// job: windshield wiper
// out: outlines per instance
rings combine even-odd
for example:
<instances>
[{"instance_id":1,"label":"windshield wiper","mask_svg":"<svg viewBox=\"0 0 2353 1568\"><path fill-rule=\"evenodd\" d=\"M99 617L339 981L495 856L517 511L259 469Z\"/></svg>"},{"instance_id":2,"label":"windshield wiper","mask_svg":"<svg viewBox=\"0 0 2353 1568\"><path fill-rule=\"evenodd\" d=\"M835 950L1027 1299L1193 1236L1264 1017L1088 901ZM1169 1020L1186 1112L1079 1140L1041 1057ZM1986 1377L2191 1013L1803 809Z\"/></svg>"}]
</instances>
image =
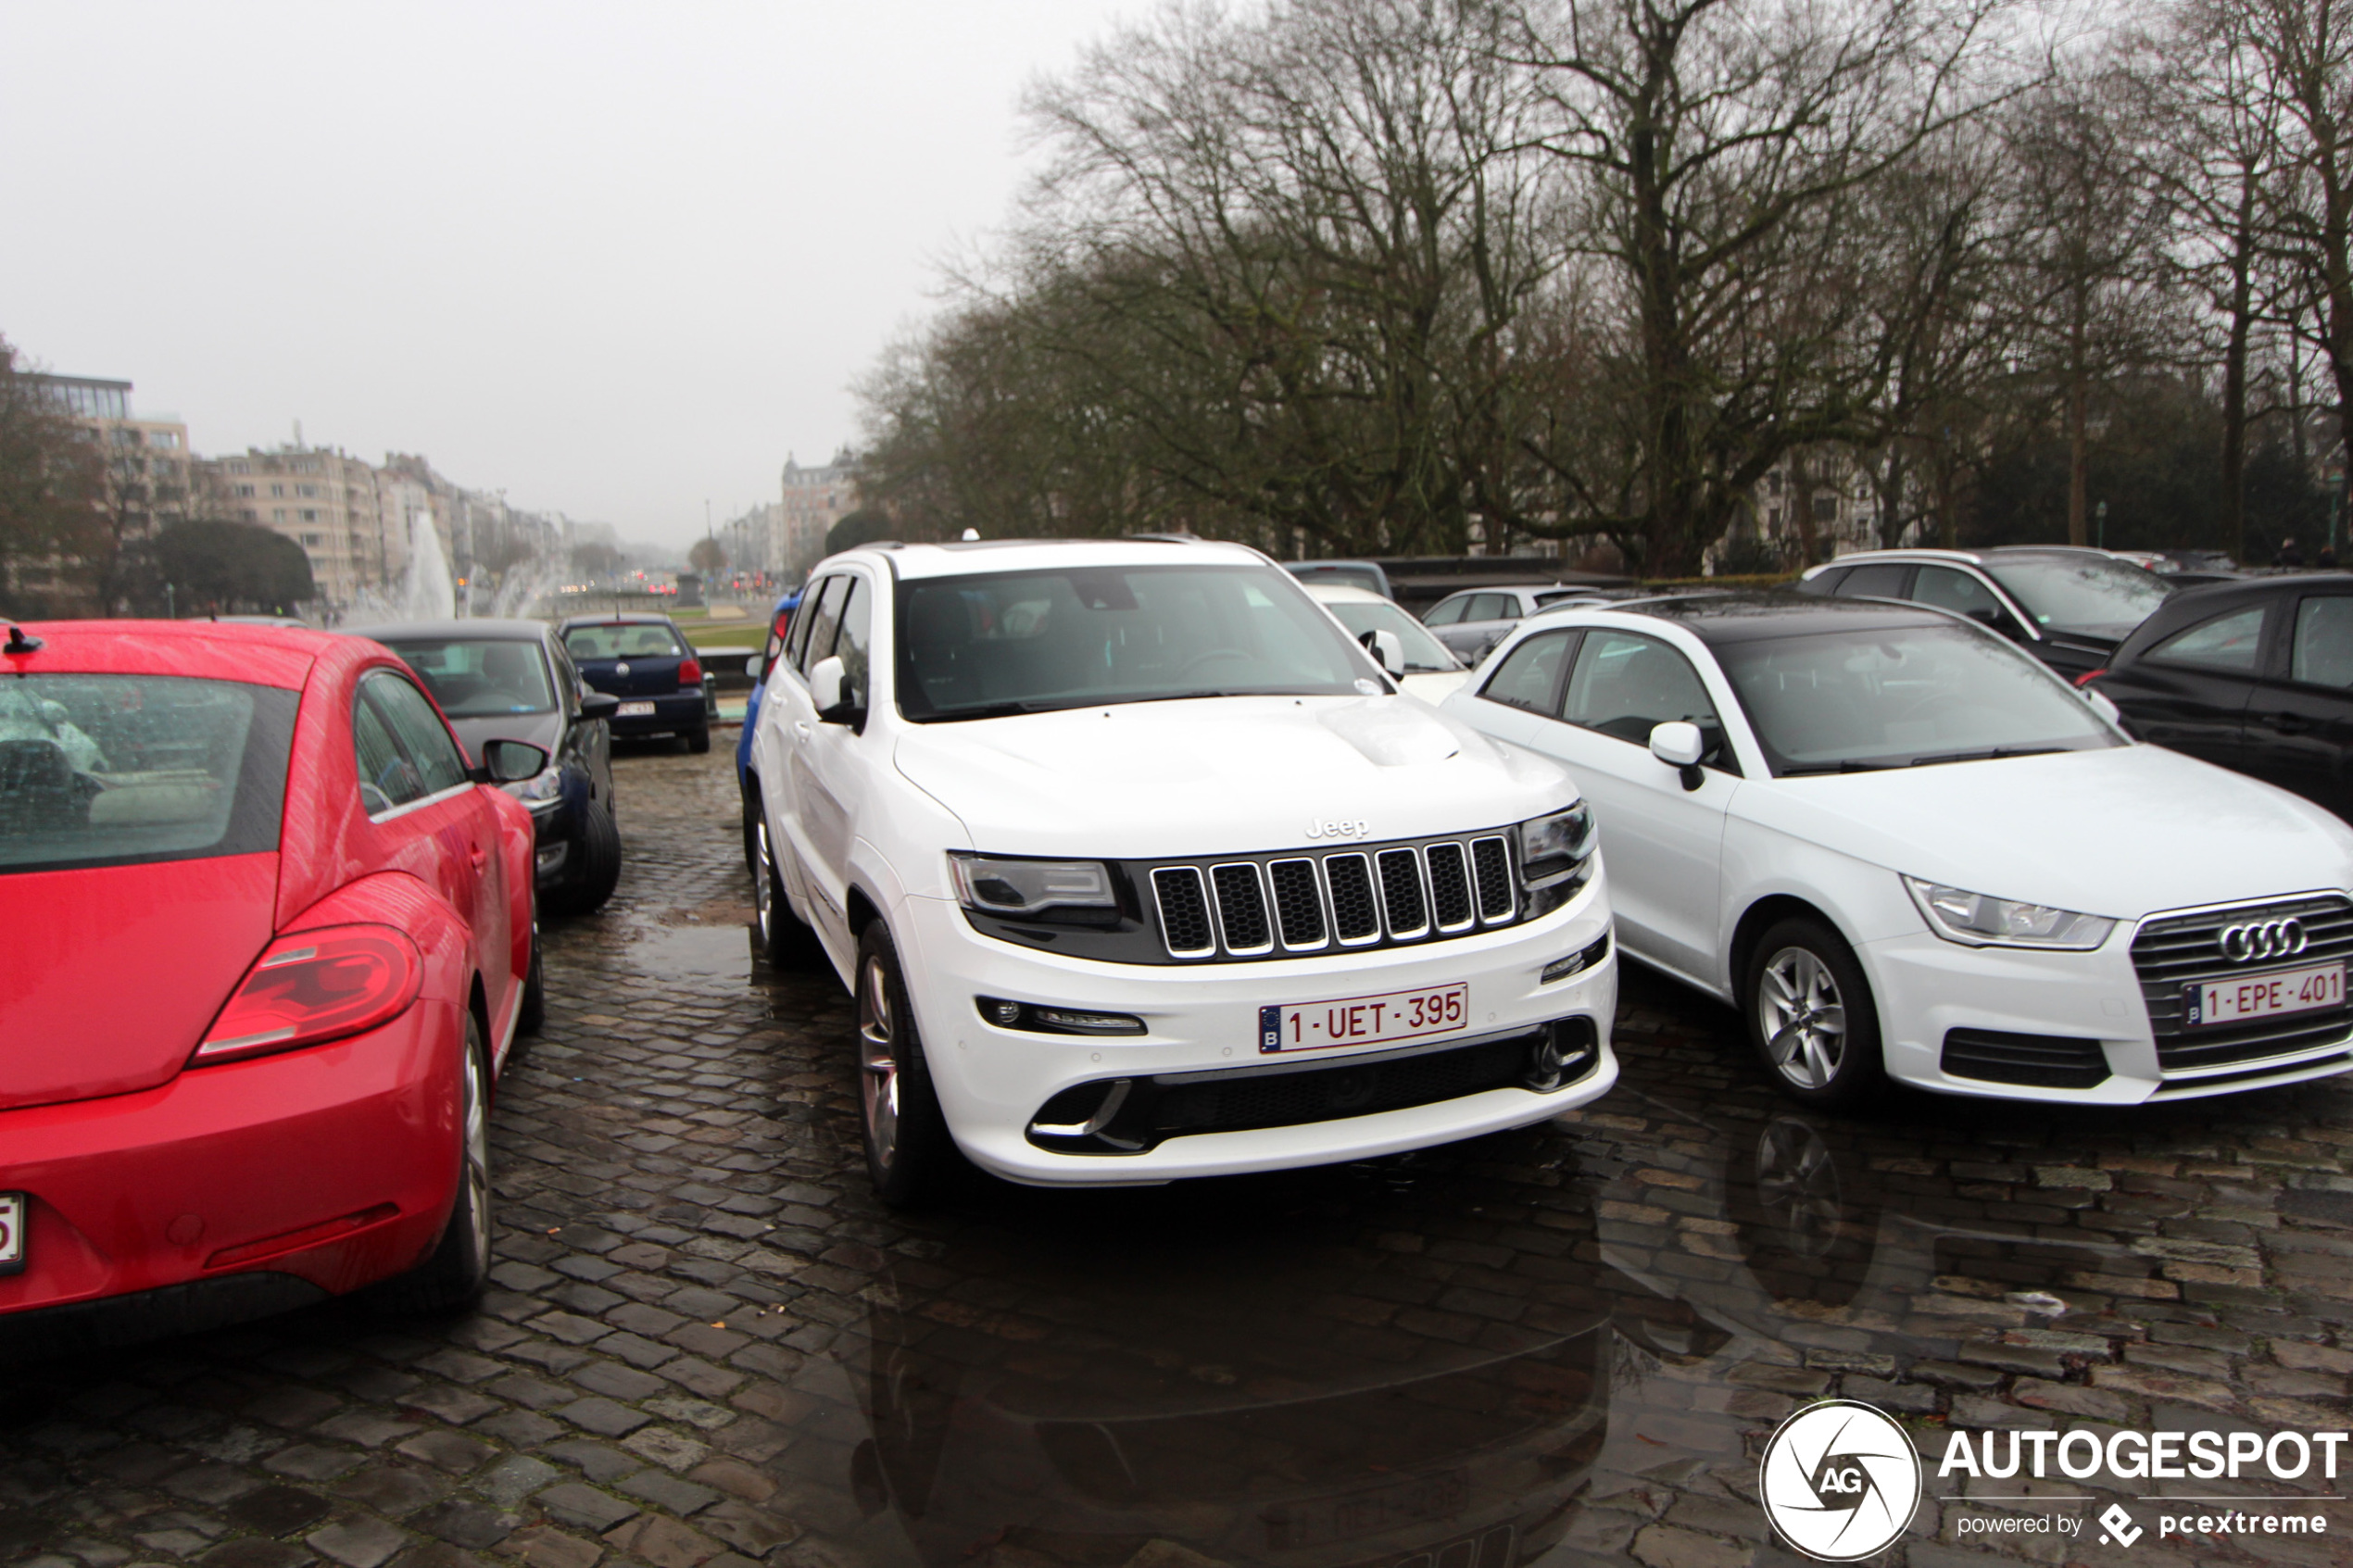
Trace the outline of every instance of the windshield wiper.
<instances>
[{"instance_id":1,"label":"windshield wiper","mask_svg":"<svg viewBox=\"0 0 2353 1568\"><path fill-rule=\"evenodd\" d=\"M925 721L953 721L1063 710L1076 707L1093 706L1091 703L1051 702L1015 699L958 708L936 712Z\"/></svg>"},{"instance_id":2,"label":"windshield wiper","mask_svg":"<svg viewBox=\"0 0 2353 1568\"><path fill-rule=\"evenodd\" d=\"M1986 749L1915 757L1908 765L1913 767L1972 760L2007 759L2059 753L2069 748L2057 746L2014 747L1998 746Z\"/></svg>"},{"instance_id":3,"label":"windshield wiper","mask_svg":"<svg viewBox=\"0 0 2353 1568\"><path fill-rule=\"evenodd\" d=\"M1834 762L1810 763L1786 767L1780 770L1780 777L1858 772L1892 770L1899 765L1892 762L1880 762L1848 759Z\"/></svg>"}]
</instances>

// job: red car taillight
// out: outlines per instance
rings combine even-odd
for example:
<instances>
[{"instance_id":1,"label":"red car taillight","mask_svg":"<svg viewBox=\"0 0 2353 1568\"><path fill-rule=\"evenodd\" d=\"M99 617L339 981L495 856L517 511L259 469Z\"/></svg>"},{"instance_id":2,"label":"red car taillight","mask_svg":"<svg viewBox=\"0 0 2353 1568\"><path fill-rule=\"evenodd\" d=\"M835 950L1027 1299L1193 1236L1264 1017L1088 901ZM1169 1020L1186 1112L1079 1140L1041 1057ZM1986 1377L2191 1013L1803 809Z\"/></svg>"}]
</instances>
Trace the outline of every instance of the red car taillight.
<instances>
[{"instance_id":1,"label":"red car taillight","mask_svg":"<svg viewBox=\"0 0 2353 1568\"><path fill-rule=\"evenodd\" d=\"M681 661L677 671L680 687L698 685L702 679L702 668L698 659L687 659Z\"/></svg>"},{"instance_id":2,"label":"red car taillight","mask_svg":"<svg viewBox=\"0 0 2353 1568\"><path fill-rule=\"evenodd\" d=\"M393 928L372 925L351 925L290 934L271 943L215 1020L192 1059L191 1066L296 1048L373 1028L396 1016L416 998L422 985L422 959L411 939Z\"/></svg>"}]
</instances>

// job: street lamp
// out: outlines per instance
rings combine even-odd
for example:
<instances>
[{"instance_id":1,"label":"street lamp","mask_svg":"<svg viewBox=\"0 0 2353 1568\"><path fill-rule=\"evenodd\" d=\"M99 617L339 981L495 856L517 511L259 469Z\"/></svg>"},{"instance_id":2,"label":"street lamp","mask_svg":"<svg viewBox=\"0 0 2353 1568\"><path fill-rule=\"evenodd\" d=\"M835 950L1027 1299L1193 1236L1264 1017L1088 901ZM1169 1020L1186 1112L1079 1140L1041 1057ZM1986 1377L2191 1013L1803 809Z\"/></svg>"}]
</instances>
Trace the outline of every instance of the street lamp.
<instances>
[{"instance_id":1,"label":"street lamp","mask_svg":"<svg viewBox=\"0 0 2353 1568\"><path fill-rule=\"evenodd\" d=\"M2094 509L2097 530L2095 537L2099 548L2105 549L2105 521L2108 511L2108 503L2102 499Z\"/></svg>"}]
</instances>

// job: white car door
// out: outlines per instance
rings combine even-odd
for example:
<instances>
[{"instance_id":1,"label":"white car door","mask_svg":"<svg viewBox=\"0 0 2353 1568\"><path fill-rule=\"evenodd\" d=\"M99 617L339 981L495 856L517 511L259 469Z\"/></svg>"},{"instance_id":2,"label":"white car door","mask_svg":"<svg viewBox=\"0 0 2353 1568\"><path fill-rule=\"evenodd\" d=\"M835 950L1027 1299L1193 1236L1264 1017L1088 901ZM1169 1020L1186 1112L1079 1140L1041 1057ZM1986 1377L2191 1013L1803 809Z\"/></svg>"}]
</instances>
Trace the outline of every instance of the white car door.
<instances>
[{"instance_id":1,"label":"white car door","mask_svg":"<svg viewBox=\"0 0 2353 1568\"><path fill-rule=\"evenodd\" d=\"M803 612L779 669L771 673L755 743L774 849L781 872L799 909L823 932L828 914L815 868L813 817L817 816L806 749L819 729L807 683L808 670L832 649L850 584L846 574L835 573L813 583L803 597Z\"/></svg>"},{"instance_id":2,"label":"white car door","mask_svg":"<svg viewBox=\"0 0 2353 1568\"><path fill-rule=\"evenodd\" d=\"M1661 638L1637 632L1593 626L1586 630L1568 673L1555 721L1542 725L1533 746L1567 765L1594 810L1620 939L1631 953L1714 991L1720 918L1720 862L1728 809L1741 784L1730 768L1723 728L1706 687L1686 655ZM1686 788L1683 772L1654 758L1647 744L1653 726L1676 720L1697 723L1711 747L1695 789Z\"/></svg>"},{"instance_id":3,"label":"white car door","mask_svg":"<svg viewBox=\"0 0 2353 1568\"><path fill-rule=\"evenodd\" d=\"M795 787L800 792L811 873L818 884L825 937L846 955L852 950L847 907L857 802L875 797L868 777L875 748L867 741L865 718L870 688L870 659L875 608L875 585L863 571L849 572L846 602L837 608L837 631L827 650L811 653L811 669L828 655L843 661L842 701L857 716L849 721L815 721L796 752Z\"/></svg>"}]
</instances>

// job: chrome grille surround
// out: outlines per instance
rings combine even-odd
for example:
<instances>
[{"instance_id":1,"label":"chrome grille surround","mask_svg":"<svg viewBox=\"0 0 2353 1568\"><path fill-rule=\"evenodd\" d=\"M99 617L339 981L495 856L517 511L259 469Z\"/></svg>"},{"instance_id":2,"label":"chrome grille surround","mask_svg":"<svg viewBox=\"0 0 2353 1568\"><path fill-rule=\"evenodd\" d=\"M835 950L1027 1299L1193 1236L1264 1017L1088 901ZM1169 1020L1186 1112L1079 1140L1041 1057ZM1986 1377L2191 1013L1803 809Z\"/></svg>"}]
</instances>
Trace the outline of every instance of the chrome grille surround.
<instances>
[{"instance_id":1,"label":"chrome grille surround","mask_svg":"<svg viewBox=\"0 0 2353 1568\"><path fill-rule=\"evenodd\" d=\"M2278 970L2328 962L2353 962L2353 900L2337 892L2313 892L2256 901L2168 911L2143 920L2133 935L2131 954L2156 1043L2161 1078L2171 1081L2239 1073L2248 1063L2280 1061L2341 1050L2353 1032L2353 1005L2276 1016L2247 1023L2187 1029L2183 1022L2184 988L2194 983L2227 981ZM2299 922L2307 940L2294 957L2276 960L2233 960L2223 948L2223 933L2235 926L2292 920Z\"/></svg>"},{"instance_id":2,"label":"chrome grille surround","mask_svg":"<svg viewBox=\"0 0 2353 1568\"><path fill-rule=\"evenodd\" d=\"M1206 857L1189 862L1127 862L1139 883L1150 886L1164 948L1170 959L1191 961L1278 958L1340 949L1365 949L1441 940L1517 923L1521 916L1516 856L1507 833L1491 832L1320 851L1286 850L1259 855ZM1198 908L1214 932L1210 946L1196 946Z\"/></svg>"}]
</instances>

